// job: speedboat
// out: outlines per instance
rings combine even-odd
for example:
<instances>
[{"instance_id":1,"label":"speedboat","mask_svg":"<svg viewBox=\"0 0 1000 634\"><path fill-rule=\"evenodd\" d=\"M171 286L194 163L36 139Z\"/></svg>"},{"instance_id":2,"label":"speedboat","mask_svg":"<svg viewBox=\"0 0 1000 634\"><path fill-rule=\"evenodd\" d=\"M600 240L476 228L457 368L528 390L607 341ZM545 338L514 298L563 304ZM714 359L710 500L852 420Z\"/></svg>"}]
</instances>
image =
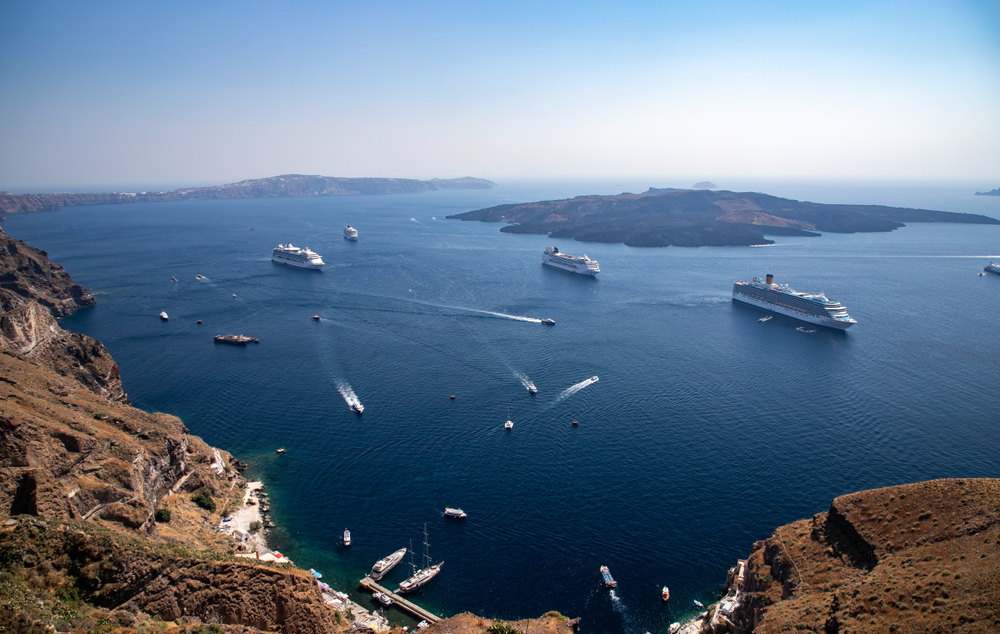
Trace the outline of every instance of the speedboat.
<instances>
[{"instance_id":1,"label":"speedboat","mask_svg":"<svg viewBox=\"0 0 1000 634\"><path fill-rule=\"evenodd\" d=\"M380 602L383 606L388 607L392 605L393 601L390 597L385 594L380 592L373 593L373 598Z\"/></svg>"},{"instance_id":2,"label":"speedboat","mask_svg":"<svg viewBox=\"0 0 1000 634\"><path fill-rule=\"evenodd\" d=\"M364 409L363 405L359 402L355 402L351 404L351 408L359 415L363 413Z\"/></svg>"},{"instance_id":3,"label":"speedboat","mask_svg":"<svg viewBox=\"0 0 1000 634\"><path fill-rule=\"evenodd\" d=\"M459 518L464 518L468 516L461 508L456 508L446 507L443 515L446 517Z\"/></svg>"},{"instance_id":4,"label":"speedboat","mask_svg":"<svg viewBox=\"0 0 1000 634\"><path fill-rule=\"evenodd\" d=\"M757 321L761 322L765 322L770 320L774 317L770 315L762 317Z\"/></svg>"},{"instance_id":5,"label":"speedboat","mask_svg":"<svg viewBox=\"0 0 1000 634\"><path fill-rule=\"evenodd\" d=\"M159 314L159 316L162 320L166 321L168 320L168 316L166 312L165 311L161 311Z\"/></svg>"},{"instance_id":6,"label":"speedboat","mask_svg":"<svg viewBox=\"0 0 1000 634\"><path fill-rule=\"evenodd\" d=\"M545 318L547 319L542 319L541 318L540 323L547 325L555 325L555 321L554 320L550 318Z\"/></svg>"},{"instance_id":7,"label":"speedboat","mask_svg":"<svg viewBox=\"0 0 1000 634\"><path fill-rule=\"evenodd\" d=\"M678 622L674 622L669 626L668 630L668 634L675 634L680 630L681 626L682 625Z\"/></svg>"},{"instance_id":8,"label":"speedboat","mask_svg":"<svg viewBox=\"0 0 1000 634\"><path fill-rule=\"evenodd\" d=\"M607 566L601 566L600 569L605 587L612 588L616 588L617 582L613 579Z\"/></svg>"},{"instance_id":9,"label":"speedboat","mask_svg":"<svg viewBox=\"0 0 1000 634\"><path fill-rule=\"evenodd\" d=\"M528 388L527 388L530 394L536 394L538 390L537 389L532 383Z\"/></svg>"},{"instance_id":10,"label":"speedboat","mask_svg":"<svg viewBox=\"0 0 1000 634\"><path fill-rule=\"evenodd\" d=\"M278 448L276 451L277 454L282 454L286 452L286 449L284 448Z\"/></svg>"},{"instance_id":11,"label":"speedboat","mask_svg":"<svg viewBox=\"0 0 1000 634\"><path fill-rule=\"evenodd\" d=\"M591 377L591 381L594 382L595 382L599 381L599 377L595 375L596 376Z\"/></svg>"},{"instance_id":12,"label":"speedboat","mask_svg":"<svg viewBox=\"0 0 1000 634\"><path fill-rule=\"evenodd\" d=\"M175 276L172 276L171 279L171 281L176 282L177 280Z\"/></svg>"},{"instance_id":13,"label":"speedboat","mask_svg":"<svg viewBox=\"0 0 1000 634\"><path fill-rule=\"evenodd\" d=\"M662 590L661 597L664 602L669 601L670 595L670 594L669 590L667 586L664 586Z\"/></svg>"},{"instance_id":14,"label":"speedboat","mask_svg":"<svg viewBox=\"0 0 1000 634\"><path fill-rule=\"evenodd\" d=\"M420 629L424 629L429 627L431 625L425 620L423 620L417 624L417 628Z\"/></svg>"},{"instance_id":15,"label":"speedboat","mask_svg":"<svg viewBox=\"0 0 1000 634\"><path fill-rule=\"evenodd\" d=\"M693 602L697 607L702 608L704 607L704 604L701 602L697 600L694 600Z\"/></svg>"},{"instance_id":16,"label":"speedboat","mask_svg":"<svg viewBox=\"0 0 1000 634\"><path fill-rule=\"evenodd\" d=\"M350 546L351 544L351 535L349 530L345 529L343 533L343 545L346 546Z\"/></svg>"}]
</instances>

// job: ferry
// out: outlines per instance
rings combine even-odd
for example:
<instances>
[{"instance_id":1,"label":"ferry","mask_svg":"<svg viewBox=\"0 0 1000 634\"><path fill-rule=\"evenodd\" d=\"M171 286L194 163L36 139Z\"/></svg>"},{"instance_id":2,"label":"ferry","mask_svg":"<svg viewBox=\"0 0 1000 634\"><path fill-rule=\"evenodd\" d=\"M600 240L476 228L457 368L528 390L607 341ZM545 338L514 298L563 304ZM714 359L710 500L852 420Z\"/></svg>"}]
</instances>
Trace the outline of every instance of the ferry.
<instances>
[{"instance_id":1,"label":"ferry","mask_svg":"<svg viewBox=\"0 0 1000 634\"><path fill-rule=\"evenodd\" d=\"M827 298L823 293L811 294L796 291L785 285L774 284L774 275L768 274L763 282L755 278L750 282L735 282L733 288L733 300L745 303L806 322L840 330L845 330L857 323L847 312L844 306Z\"/></svg>"},{"instance_id":2,"label":"ferry","mask_svg":"<svg viewBox=\"0 0 1000 634\"><path fill-rule=\"evenodd\" d=\"M464 518L468 516L462 509L458 508L454 508L446 507L443 515L446 517L459 518Z\"/></svg>"},{"instance_id":3,"label":"ferry","mask_svg":"<svg viewBox=\"0 0 1000 634\"><path fill-rule=\"evenodd\" d=\"M350 546L352 542L351 541L351 535L349 530L345 529L343 533L343 545L346 546Z\"/></svg>"},{"instance_id":4,"label":"ferry","mask_svg":"<svg viewBox=\"0 0 1000 634\"><path fill-rule=\"evenodd\" d=\"M159 314L159 316L162 320L166 321L168 320L168 316L166 312L165 311L161 311Z\"/></svg>"},{"instance_id":5,"label":"ferry","mask_svg":"<svg viewBox=\"0 0 1000 634\"><path fill-rule=\"evenodd\" d=\"M224 343L234 345L244 346L251 342L259 343L259 341L251 337L240 335L227 334L229 335L217 335L213 338L216 343Z\"/></svg>"},{"instance_id":6,"label":"ferry","mask_svg":"<svg viewBox=\"0 0 1000 634\"><path fill-rule=\"evenodd\" d=\"M1000 264L995 263L991 263L985 267L984 267L983 271L985 272L992 273L1000 275Z\"/></svg>"},{"instance_id":7,"label":"ferry","mask_svg":"<svg viewBox=\"0 0 1000 634\"><path fill-rule=\"evenodd\" d=\"M546 265L571 272L589 276L596 276L600 271L598 262L585 255L581 257L567 254L560 252L557 247L549 247L544 250L542 262Z\"/></svg>"},{"instance_id":8,"label":"ferry","mask_svg":"<svg viewBox=\"0 0 1000 634\"><path fill-rule=\"evenodd\" d=\"M356 229L349 225L347 225L344 230L344 239L351 241L358 241L358 233Z\"/></svg>"},{"instance_id":9,"label":"ferry","mask_svg":"<svg viewBox=\"0 0 1000 634\"><path fill-rule=\"evenodd\" d=\"M405 547L396 551L390 555L380 560L373 566L371 575L374 580L379 580L400 562L405 555L407 550Z\"/></svg>"},{"instance_id":10,"label":"ferry","mask_svg":"<svg viewBox=\"0 0 1000 634\"><path fill-rule=\"evenodd\" d=\"M273 262L304 268L318 270L325 264L320 255L314 252L307 247L303 248L295 247L290 243L286 244L280 244L273 250L272 257Z\"/></svg>"},{"instance_id":11,"label":"ferry","mask_svg":"<svg viewBox=\"0 0 1000 634\"><path fill-rule=\"evenodd\" d=\"M617 582L613 579L607 566L601 566L600 569L605 587L611 588L615 588L617 586Z\"/></svg>"}]
</instances>

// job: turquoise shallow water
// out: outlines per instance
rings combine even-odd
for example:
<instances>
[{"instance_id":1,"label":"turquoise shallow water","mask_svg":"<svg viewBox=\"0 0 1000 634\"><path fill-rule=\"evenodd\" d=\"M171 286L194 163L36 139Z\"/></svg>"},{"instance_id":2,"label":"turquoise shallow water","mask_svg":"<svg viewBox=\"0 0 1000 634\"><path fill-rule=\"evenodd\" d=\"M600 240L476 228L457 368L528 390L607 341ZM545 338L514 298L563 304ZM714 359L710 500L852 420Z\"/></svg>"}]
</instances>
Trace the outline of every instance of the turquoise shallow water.
<instances>
[{"instance_id":1,"label":"turquoise shallow water","mask_svg":"<svg viewBox=\"0 0 1000 634\"><path fill-rule=\"evenodd\" d=\"M824 510L833 496L856 490L938 477L1000 476L996 387L1000 374L1000 277L976 275L991 258L1000 260L1000 226L916 225L891 233L777 239L777 245L757 248L645 249L500 234L498 225L443 220L445 215L505 202L628 189L626 185L573 183L401 196L215 201L79 208L7 218L7 233L42 249L97 295L98 304L62 321L65 327L102 339L119 363L128 393L138 407L179 414L194 433L250 462L272 492L273 545L368 605L355 583L377 559L420 539L426 522L434 560L444 559L443 572L414 599L434 612L521 618L553 610L582 619L588 632L656 632L693 611L692 599L713 600L730 566L776 526ZM802 291L822 291L845 304L859 324L846 333L797 331L798 322L779 317L761 324L761 311L731 302L732 282L768 273ZM997 203L941 189L861 193L876 201L1000 215ZM600 260L602 275L591 280L541 266L541 251L550 244ZM313 247L329 263L321 273L273 265L270 249L284 241ZM795 195L823 202L852 202L858 191L827 186ZM244 348L214 345L210 337L231 332L259 337L261 345ZM613 594L601 588L598 567L608 565L620 585ZM341 394L348 386L366 406L363 416L352 414ZM442 519L444 506L461 506L470 516L461 522ZM341 239L348 222L362 234L357 244ZM529 376L540 392L529 396L517 375ZM346 526L355 540L349 550L337 545ZM671 605L659 602L661 586L671 587ZM570 388L595 374L601 379L574 392ZM386 581L397 584L407 572L402 565ZM529 320L555 318L554 328ZM515 427L504 431L508 408Z\"/></svg>"}]
</instances>

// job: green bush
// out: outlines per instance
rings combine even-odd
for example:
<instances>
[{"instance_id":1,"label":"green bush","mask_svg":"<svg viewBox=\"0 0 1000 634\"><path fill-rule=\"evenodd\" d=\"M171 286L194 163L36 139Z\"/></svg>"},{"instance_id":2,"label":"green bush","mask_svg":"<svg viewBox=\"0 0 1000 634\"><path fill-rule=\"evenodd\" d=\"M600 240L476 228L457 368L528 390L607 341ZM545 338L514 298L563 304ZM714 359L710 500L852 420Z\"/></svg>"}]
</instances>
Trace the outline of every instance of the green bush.
<instances>
[{"instance_id":1,"label":"green bush","mask_svg":"<svg viewBox=\"0 0 1000 634\"><path fill-rule=\"evenodd\" d=\"M161 508L156 510L154 516L156 522L161 523L169 523L171 519L171 514L170 510L165 508Z\"/></svg>"},{"instance_id":2,"label":"green bush","mask_svg":"<svg viewBox=\"0 0 1000 634\"><path fill-rule=\"evenodd\" d=\"M488 630L487 629L488 634L521 634L516 628L501 620L495 620Z\"/></svg>"},{"instance_id":3,"label":"green bush","mask_svg":"<svg viewBox=\"0 0 1000 634\"><path fill-rule=\"evenodd\" d=\"M191 500L200 507L210 512L214 512L217 508L209 490L205 487L203 487L192 495Z\"/></svg>"},{"instance_id":4,"label":"green bush","mask_svg":"<svg viewBox=\"0 0 1000 634\"><path fill-rule=\"evenodd\" d=\"M249 524L249 532L254 533L258 531L262 528L262 525L260 521L254 521Z\"/></svg>"}]
</instances>

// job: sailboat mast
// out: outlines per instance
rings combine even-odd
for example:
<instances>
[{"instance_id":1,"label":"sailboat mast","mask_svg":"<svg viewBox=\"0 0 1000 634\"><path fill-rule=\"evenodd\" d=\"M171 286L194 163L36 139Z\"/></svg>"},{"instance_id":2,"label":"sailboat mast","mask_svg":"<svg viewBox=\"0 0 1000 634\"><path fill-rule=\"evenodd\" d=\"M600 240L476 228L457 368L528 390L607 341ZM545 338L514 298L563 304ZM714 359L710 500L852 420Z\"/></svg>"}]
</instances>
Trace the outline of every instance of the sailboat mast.
<instances>
[{"instance_id":1,"label":"sailboat mast","mask_svg":"<svg viewBox=\"0 0 1000 634\"><path fill-rule=\"evenodd\" d=\"M425 568L429 568L431 564L431 560L429 556L429 546L428 539L427 526L428 525L424 524L424 531L425 559Z\"/></svg>"},{"instance_id":2,"label":"sailboat mast","mask_svg":"<svg viewBox=\"0 0 1000 634\"><path fill-rule=\"evenodd\" d=\"M410 541L410 549L409 549L411 561L411 566L413 570L413 574L415 575L417 570L413 559L412 542L412 538Z\"/></svg>"}]
</instances>

